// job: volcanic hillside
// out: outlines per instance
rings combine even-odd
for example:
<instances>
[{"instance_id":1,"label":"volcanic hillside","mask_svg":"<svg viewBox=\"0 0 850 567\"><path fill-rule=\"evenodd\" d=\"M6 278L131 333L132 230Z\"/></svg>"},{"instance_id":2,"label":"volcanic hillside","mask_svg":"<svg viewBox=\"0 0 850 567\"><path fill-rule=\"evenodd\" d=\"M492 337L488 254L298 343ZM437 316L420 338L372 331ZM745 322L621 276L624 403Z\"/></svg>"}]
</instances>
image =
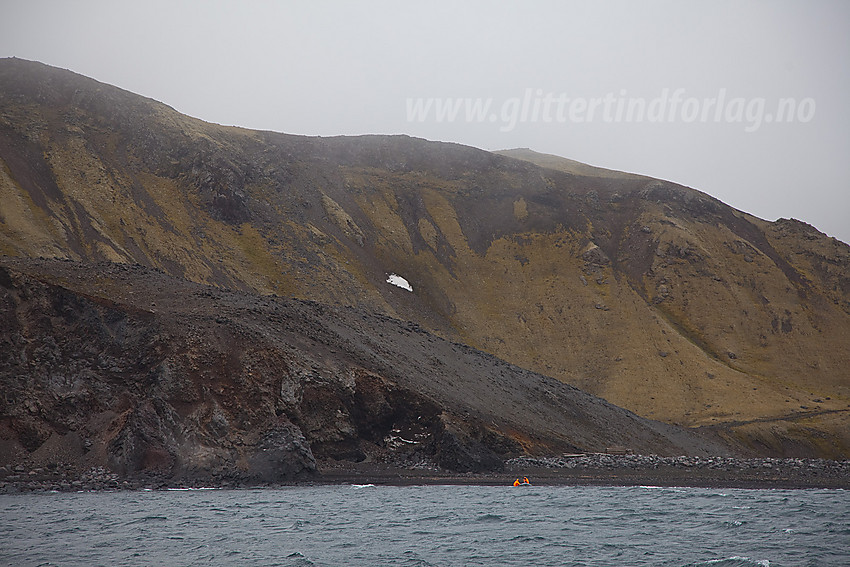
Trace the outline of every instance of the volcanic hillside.
<instances>
[{"instance_id":1,"label":"volcanic hillside","mask_svg":"<svg viewBox=\"0 0 850 567\"><path fill-rule=\"evenodd\" d=\"M642 418L556 380L517 367L469 347L435 337L416 324L348 307L223 290L194 283L137 265L6 258L0 264L2 346L7 355L0 365L3 388L0 452L4 464L27 463L36 467L63 462L84 469L103 465L125 476L146 471L179 478L277 481L316 471L317 463L366 460L404 466L437 466L460 472L499 469L504 459L521 455L547 455L624 446L643 453L713 455L730 453L729 448L701 434Z\"/></svg>"},{"instance_id":2,"label":"volcanic hillside","mask_svg":"<svg viewBox=\"0 0 850 567\"><path fill-rule=\"evenodd\" d=\"M145 266L192 282L260 296L274 294L411 322L436 336L489 353L512 364L574 386L648 418L717 433L733 446L766 455L850 457L850 247L797 220L763 221L695 190L642 176L613 172L525 150L497 153L400 136L313 138L219 126L184 116L165 105L72 73L23 60L0 59L0 253L17 258L66 258L89 266L92 287L104 262ZM407 279L413 291L386 282L391 273Z\"/></svg>"}]
</instances>

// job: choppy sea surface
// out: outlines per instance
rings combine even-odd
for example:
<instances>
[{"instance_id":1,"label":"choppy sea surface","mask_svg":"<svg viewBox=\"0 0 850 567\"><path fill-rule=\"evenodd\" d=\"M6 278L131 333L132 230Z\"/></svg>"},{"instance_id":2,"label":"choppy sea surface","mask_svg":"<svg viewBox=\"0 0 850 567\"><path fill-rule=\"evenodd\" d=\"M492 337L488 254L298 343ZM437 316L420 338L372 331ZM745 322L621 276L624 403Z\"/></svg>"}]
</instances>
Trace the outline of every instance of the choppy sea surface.
<instances>
[{"instance_id":1,"label":"choppy sea surface","mask_svg":"<svg viewBox=\"0 0 850 567\"><path fill-rule=\"evenodd\" d=\"M259 566L499 566L750 566L850 566L850 492L839 490L757 490L633 487L545 487L428 486L406 487L346 485L271 489L12 494L0 496L0 564L13 566L226 565Z\"/></svg>"}]
</instances>

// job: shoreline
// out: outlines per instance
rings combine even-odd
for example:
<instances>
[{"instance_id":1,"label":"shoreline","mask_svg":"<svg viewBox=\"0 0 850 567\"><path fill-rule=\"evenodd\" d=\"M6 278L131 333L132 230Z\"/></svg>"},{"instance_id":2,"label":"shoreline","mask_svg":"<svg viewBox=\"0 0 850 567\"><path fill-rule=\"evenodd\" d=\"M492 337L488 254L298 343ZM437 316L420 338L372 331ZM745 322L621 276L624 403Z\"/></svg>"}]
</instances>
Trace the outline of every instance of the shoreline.
<instances>
[{"instance_id":1,"label":"shoreline","mask_svg":"<svg viewBox=\"0 0 850 567\"><path fill-rule=\"evenodd\" d=\"M550 463L551 459L525 459L509 461L502 471L478 473L456 473L438 470L417 470L390 466L358 465L323 469L312 484L367 484L401 486L422 485L456 485L511 486L516 478L529 477L532 486L637 486L758 489L850 489L850 461L835 461L784 459L711 459L709 463L699 459L683 457L673 458L591 455L572 460L573 467Z\"/></svg>"},{"instance_id":2,"label":"shoreline","mask_svg":"<svg viewBox=\"0 0 850 567\"><path fill-rule=\"evenodd\" d=\"M72 492L208 488L221 489L239 489L347 485L406 486L512 486L514 478L528 476L532 486L629 486L749 489L850 489L850 461L835 461L816 459L743 459L723 457L666 457L639 455L586 454L555 457L524 457L508 460L499 471L460 473L426 465L406 466L389 463L333 461L319 463L316 472L275 482L261 482L235 476L185 475L179 477L151 474L122 478L102 467L94 467L86 471L66 468L28 470L22 466L0 470L0 495L33 492Z\"/></svg>"}]
</instances>

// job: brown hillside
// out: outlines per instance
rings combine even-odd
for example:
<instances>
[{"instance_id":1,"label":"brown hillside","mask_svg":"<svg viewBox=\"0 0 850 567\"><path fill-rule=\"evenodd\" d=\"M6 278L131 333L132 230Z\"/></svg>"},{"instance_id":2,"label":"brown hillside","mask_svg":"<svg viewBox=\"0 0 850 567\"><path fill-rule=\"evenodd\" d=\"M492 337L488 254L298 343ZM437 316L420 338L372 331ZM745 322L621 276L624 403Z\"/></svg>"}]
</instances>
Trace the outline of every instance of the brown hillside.
<instances>
[{"instance_id":1,"label":"brown hillside","mask_svg":"<svg viewBox=\"0 0 850 567\"><path fill-rule=\"evenodd\" d=\"M7 356L0 360L0 466L26 464L33 468L61 464L85 470L103 465L120 474L157 473L168 479L259 481L283 481L314 472L324 463L360 461L435 467L464 472L497 469L506 457L601 451L610 446L626 446L643 453L666 455L718 455L730 450L708 436L643 418L555 380L523 369L466 346L438 338L414 323L351 308L307 301L234 292L200 285L137 265L0 257L0 341Z\"/></svg>"},{"instance_id":2,"label":"brown hillside","mask_svg":"<svg viewBox=\"0 0 850 567\"><path fill-rule=\"evenodd\" d=\"M517 148L513 149L495 151L494 153L521 160L530 162L545 168L588 177L599 177L617 179L641 179L648 181L654 180L648 177L589 165L578 161L554 155L536 152L528 148Z\"/></svg>"},{"instance_id":3,"label":"brown hillside","mask_svg":"<svg viewBox=\"0 0 850 567\"><path fill-rule=\"evenodd\" d=\"M680 425L712 427L767 454L805 453L833 457L850 455L850 248L797 220L765 222L692 189L635 175L536 164L466 147L397 136L311 138L217 126L184 116L164 105L65 71L19 60L1 60L0 65L0 252L10 255L143 264L192 281L263 294L272 293L362 308L418 323L440 336L484 350L519 366L557 378L647 417ZM413 293L385 283L390 272L410 281Z\"/></svg>"}]
</instances>

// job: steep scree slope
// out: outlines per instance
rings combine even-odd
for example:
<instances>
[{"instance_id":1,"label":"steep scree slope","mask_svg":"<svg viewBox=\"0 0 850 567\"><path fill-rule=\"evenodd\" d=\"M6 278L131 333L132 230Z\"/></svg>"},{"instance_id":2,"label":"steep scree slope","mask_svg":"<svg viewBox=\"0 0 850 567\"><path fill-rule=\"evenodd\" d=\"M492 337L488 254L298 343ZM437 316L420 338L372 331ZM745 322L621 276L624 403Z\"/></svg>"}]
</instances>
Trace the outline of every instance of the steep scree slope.
<instances>
[{"instance_id":1,"label":"steep scree slope","mask_svg":"<svg viewBox=\"0 0 850 567\"><path fill-rule=\"evenodd\" d=\"M107 467L123 475L151 473L198 480L283 481L316 472L316 460L373 461L407 466L436 465L459 472L498 469L504 459L520 455L602 450L611 445L625 445L645 453L706 455L729 452L719 443L680 428L646 420L560 382L514 366L466 346L440 339L414 324L352 308L221 290L134 265L0 257L0 345L4 354L0 362L0 465Z\"/></svg>"}]
</instances>

